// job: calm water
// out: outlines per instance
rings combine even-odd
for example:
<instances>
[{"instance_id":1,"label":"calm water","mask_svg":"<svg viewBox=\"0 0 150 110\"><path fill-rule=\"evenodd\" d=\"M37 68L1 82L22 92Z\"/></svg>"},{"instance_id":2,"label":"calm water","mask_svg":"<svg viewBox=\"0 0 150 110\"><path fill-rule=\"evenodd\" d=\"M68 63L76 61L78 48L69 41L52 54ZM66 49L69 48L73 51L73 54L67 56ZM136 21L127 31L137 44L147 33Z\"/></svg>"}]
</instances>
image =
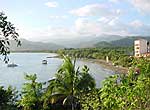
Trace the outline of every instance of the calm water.
<instances>
[{"instance_id":1,"label":"calm water","mask_svg":"<svg viewBox=\"0 0 150 110\"><path fill-rule=\"evenodd\" d=\"M42 81L43 82L47 81L55 76L56 71L60 66L62 62L62 59L56 58L45 58L48 56L53 56L56 54L44 53L12 53L10 56L9 54L10 62L13 62L19 65L18 67L14 67L14 68L9 67L1 61L0 62L0 85L7 87L8 85L12 85L13 86L18 88L16 89L20 89L25 81L24 78L24 74L26 73L31 74L36 73L38 77L38 81ZM86 65L90 68L90 72L95 79L96 81L97 86L100 86L103 79L112 74L112 71L104 69L100 65L89 62L77 61L77 66L81 66ZM47 59L48 63L47 65L43 65L42 62L43 59Z\"/></svg>"}]
</instances>

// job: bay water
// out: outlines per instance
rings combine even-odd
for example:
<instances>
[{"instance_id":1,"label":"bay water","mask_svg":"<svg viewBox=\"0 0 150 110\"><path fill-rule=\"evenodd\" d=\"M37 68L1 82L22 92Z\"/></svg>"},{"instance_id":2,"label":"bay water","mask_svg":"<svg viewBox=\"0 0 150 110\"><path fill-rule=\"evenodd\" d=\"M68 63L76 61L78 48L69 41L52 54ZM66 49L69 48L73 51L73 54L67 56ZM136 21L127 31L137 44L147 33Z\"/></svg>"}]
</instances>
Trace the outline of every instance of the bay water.
<instances>
[{"instance_id":1,"label":"bay water","mask_svg":"<svg viewBox=\"0 0 150 110\"><path fill-rule=\"evenodd\" d=\"M37 74L38 79L37 80L41 82L45 82L55 77L55 74L62 63L63 60L59 58L46 58L56 56L56 54L50 53L11 53L9 56L10 61L8 62L10 63L14 63L18 65L17 67L7 67L7 63L6 65L1 59L0 64L0 86L8 87L10 85L17 88L17 89L21 89L22 86L25 81L24 76L24 74ZM113 72L109 70L102 67L98 64L86 61L80 61L79 59L76 63L77 66L81 67L85 65L87 65L90 69L90 74L95 78L97 87L101 86L103 80L110 75L114 73ZM49 62L46 65L42 64L42 60L46 60Z\"/></svg>"}]
</instances>

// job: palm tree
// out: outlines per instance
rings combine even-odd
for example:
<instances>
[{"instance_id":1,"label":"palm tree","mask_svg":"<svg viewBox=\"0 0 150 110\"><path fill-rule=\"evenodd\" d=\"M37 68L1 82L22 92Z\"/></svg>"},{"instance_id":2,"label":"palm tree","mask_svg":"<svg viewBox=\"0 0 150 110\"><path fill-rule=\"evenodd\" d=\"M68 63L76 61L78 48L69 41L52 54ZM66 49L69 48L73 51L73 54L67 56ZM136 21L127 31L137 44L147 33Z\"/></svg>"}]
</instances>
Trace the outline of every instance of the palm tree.
<instances>
[{"instance_id":1,"label":"palm tree","mask_svg":"<svg viewBox=\"0 0 150 110\"><path fill-rule=\"evenodd\" d=\"M64 56L64 60L62 65L61 66L58 70L56 74L56 78L51 80L47 89L47 92L50 91L52 92L48 92L53 95L50 95L49 100L53 101L53 103L55 103L59 100L60 100L64 101L61 103L64 105L70 105L72 110L76 109L76 107L79 103L79 101L78 97L79 97L81 92L85 92L93 89L94 87L95 89L95 81L89 73L89 69L85 66L84 66L81 71L78 66L76 69L75 64L76 60L75 59L73 63L70 58L66 56ZM59 95L59 97L55 97L58 95Z\"/></svg>"}]
</instances>

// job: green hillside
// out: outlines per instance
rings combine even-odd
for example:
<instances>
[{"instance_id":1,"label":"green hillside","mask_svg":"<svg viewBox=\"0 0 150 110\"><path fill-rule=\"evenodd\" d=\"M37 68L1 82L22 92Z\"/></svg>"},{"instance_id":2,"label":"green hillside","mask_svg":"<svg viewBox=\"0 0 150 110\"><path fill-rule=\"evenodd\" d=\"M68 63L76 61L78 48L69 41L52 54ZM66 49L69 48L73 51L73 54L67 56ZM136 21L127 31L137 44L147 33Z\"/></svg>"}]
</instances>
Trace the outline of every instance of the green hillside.
<instances>
[{"instance_id":1,"label":"green hillside","mask_svg":"<svg viewBox=\"0 0 150 110\"><path fill-rule=\"evenodd\" d=\"M102 41L94 45L97 47L109 47L114 46L110 43L105 41Z\"/></svg>"},{"instance_id":2,"label":"green hillside","mask_svg":"<svg viewBox=\"0 0 150 110\"><path fill-rule=\"evenodd\" d=\"M100 42L95 44L95 47L128 47L133 46L134 42L134 40L139 39L145 39L149 41L150 41L150 37L139 37L136 36L132 37L128 37L117 40L112 41L108 42Z\"/></svg>"}]
</instances>

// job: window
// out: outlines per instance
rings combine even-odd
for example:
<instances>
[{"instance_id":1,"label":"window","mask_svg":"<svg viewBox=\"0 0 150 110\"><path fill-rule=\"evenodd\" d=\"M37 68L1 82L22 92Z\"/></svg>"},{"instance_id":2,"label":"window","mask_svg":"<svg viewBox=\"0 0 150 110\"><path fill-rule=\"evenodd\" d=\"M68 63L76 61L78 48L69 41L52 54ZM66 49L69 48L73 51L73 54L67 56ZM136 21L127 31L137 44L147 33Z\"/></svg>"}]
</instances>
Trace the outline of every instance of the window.
<instances>
[{"instance_id":1,"label":"window","mask_svg":"<svg viewBox=\"0 0 150 110\"><path fill-rule=\"evenodd\" d=\"M139 44L135 44L135 46L139 46Z\"/></svg>"},{"instance_id":2,"label":"window","mask_svg":"<svg viewBox=\"0 0 150 110\"><path fill-rule=\"evenodd\" d=\"M136 47L136 49L141 49L138 47Z\"/></svg>"}]
</instances>

